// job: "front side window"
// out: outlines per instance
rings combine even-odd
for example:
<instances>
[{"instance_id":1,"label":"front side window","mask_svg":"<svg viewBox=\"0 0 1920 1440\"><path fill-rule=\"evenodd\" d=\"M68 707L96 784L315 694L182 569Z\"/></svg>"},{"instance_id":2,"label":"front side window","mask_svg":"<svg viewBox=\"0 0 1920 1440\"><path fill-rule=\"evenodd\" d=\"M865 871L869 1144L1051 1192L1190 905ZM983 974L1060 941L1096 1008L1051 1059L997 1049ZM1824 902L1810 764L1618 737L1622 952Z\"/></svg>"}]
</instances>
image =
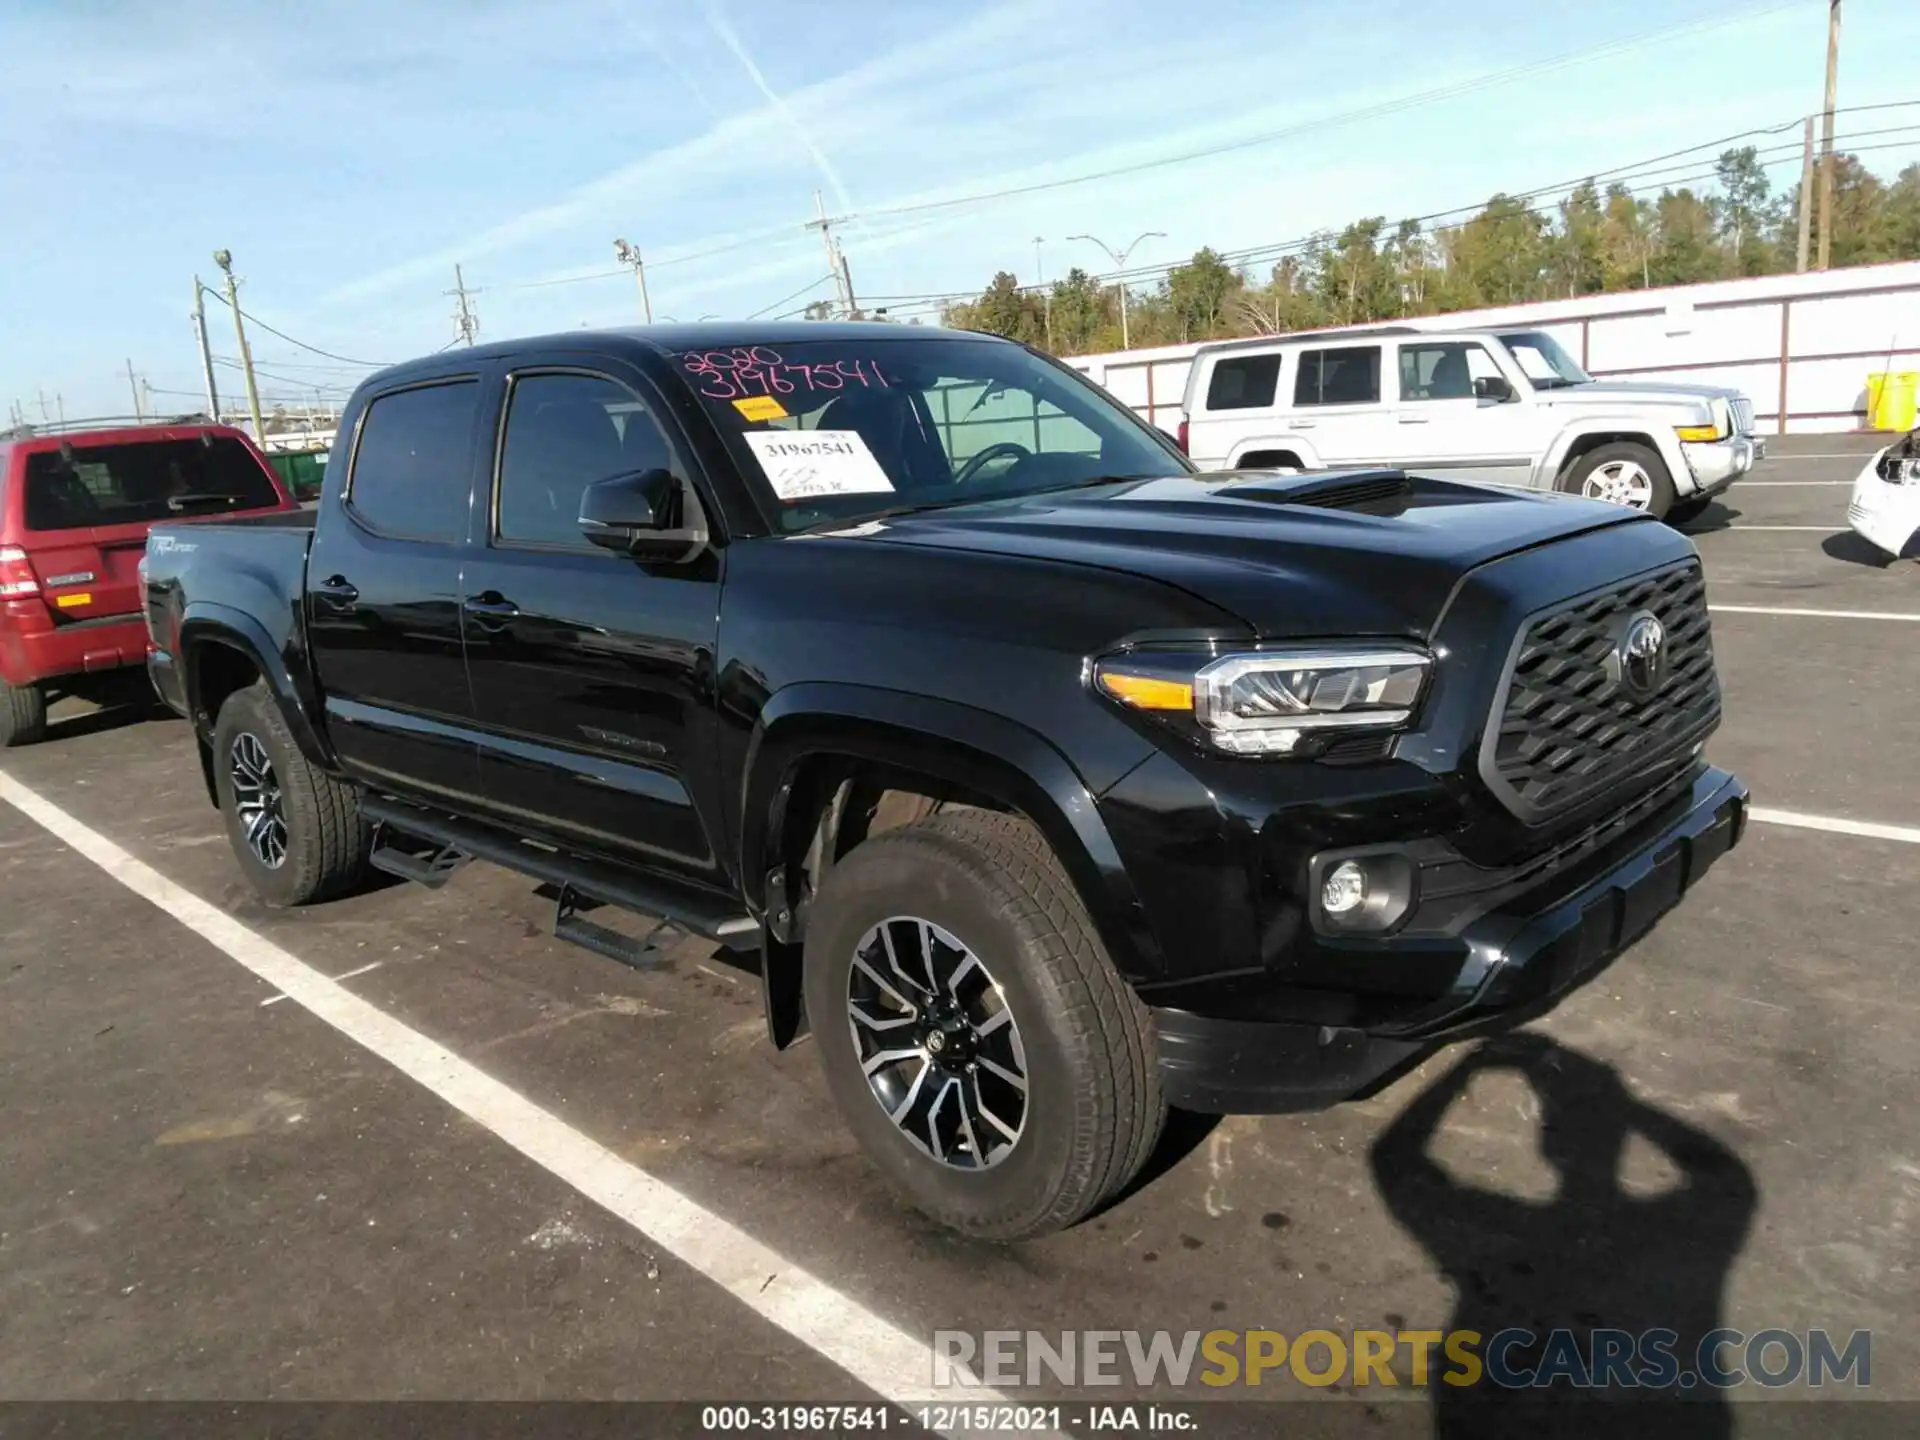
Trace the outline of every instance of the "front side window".
<instances>
[{"instance_id":1,"label":"front side window","mask_svg":"<svg viewBox=\"0 0 1920 1440\"><path fill-rule=\"evenodd\" d=\"M59 450L31 453L26 464L25 523L30 531L52 531L154 521L183 516L271 508L281 500L271 477L245 445L230 436L209 436L205 438L102 445L68 444Z\"/></svg>"},{"instance_id":2,"label":"front side window","mask_svg":"<svg viewBox=\"0 0 1920 1440\"><path fill-rule=\"evenodd\" d=\"M479 393L477 381L464 380L397 391L374 399L362 419L348 487L348 505L357 518L378 532L401 538L457 542L466 534L471 482L471 446Z\"/></svg>"},{"instance_id":3,"label":"front side window","mask_svg":"<svg viewBox=\"0 0 1920 1440\"><path fill-rule=\"evenodd\" d=\"M557 373L519 376L512 383L498 469L495 536L503 541L531 544L586 546L579 525L582 491L601 480L652 469L665 469L684 479L688 473L650 406L625 387L606 377Z\"/></svg>"},{"instance_id":4,"label":"front side window","mask_svg":"<svg viewBox=\"0 0 1920 1440\"><path fill-rule=\"evenodd\" d=\"M1227 358L1216 362L1209 382L1205 408L1210 411L1246 408L1264 408L1272 406L1275 399L1282 356L1278 353Z\"/></svg>"},{"instance_id":5,"label":"front side window","mask_svg":"<svg viewBox=\"0 0 1920 1440\"><path fill-rule=\"evenodd\" d=\"M784 532L903 511L940 508L1103 482L1190 473L1192 467L1161 435L1076 373L1005 342L968 338L813 341L683 352L671 363L726 438L739 466Z\"/></svg>"},{"instance_id":6,"label":"front side window","mask_svg":"<svg viewBox=\"0 0 1920 1440\"><path fill-rule=\"evenodd\" d=\"M1301 353L1296 378L1294 403L1299 406L1343 405L1377 403L1380 399L1380 346L1365 346L1305 351Z\"/></svg>"},{"instance_id":7,"label":"front side window","mask_svg":"<svg viewBox=\"0 0 1920 1440\"><path fill-rule=\"evenodd\" d=\"M1464 342L1402 343L1399 351L1400 393L1402 401L1468 400L1474 398L1474 382L1482 378L1498 376L1499 371L1483 345Z\"/></svg>"}]
</instances>

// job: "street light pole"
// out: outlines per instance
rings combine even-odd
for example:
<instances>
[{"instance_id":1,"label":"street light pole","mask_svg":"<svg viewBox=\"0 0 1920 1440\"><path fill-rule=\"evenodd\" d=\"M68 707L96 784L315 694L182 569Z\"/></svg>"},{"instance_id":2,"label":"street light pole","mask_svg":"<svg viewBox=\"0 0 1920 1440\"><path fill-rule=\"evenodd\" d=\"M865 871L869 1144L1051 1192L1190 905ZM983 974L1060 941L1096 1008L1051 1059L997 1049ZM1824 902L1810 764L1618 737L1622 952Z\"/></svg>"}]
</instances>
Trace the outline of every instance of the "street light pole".
<instances>
[{"instance_id":1,"label":"street light pole","mask_svg":"<svg viewBox=\"0 0 1920 1440\"><path fill-rule=\"evenodd\" d=\"M1841 0L1830 0L1828 38L1825 77L1825 99L1822 127L1822 158L1820 184L1820 218L1817 269L1826 270L1830 262L1834 173L1834 138L1838 59L1841 25Z\"/></svg>"},{"instance_id":2,"label":"street light pole","mask_svg":"<svg viewBox=\"0 0 1920 1440\"><path fill-rule=\"evenodd\" d=\"M1069 236L1068 240L1085 240L1095 244L1106 253L1117 271L1124 271L1128 259L1140 243L1149 238L1166 238L1165 232L1144 232L1117 253L1103 241L1091 235L1082 234ZM1127 301L1127 287L1123 276L1116 278L1119 291L1123 350L1130 349L1130 338Z\"/></svg>"},{"instance_id":3,"label":"street light pole","mask_svg":"<svg viewBox=\"0 0 1920 1440\"><path fill-rule=\"evenodd\" d=\"M654 319L644 276L644 264L640 250L624 239L615 239L614 246L617 261L633 268L646 323L652 324Z\"/></svg>"}]
</instances>

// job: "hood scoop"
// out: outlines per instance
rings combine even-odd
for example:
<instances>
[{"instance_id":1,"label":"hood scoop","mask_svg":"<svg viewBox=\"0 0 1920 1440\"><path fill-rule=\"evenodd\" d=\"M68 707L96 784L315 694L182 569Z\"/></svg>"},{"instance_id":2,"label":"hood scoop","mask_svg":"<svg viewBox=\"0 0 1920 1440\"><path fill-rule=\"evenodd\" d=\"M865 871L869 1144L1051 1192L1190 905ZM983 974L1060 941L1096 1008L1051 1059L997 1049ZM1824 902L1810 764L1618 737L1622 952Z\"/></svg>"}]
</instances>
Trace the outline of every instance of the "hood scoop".
<instances>
[{"instance_id":1,"label":"hood scoop","mask_svg":"<svg viewBox=\"0 0 1920 1440\"><path fill-rule=\"evenodd\" d=\"M1325 474L1299 478L1264 476L1261 480L1227 485L1215 493L1235 499L1340 510L1390 518L1403 514L1416 494L1413 480L1401 469L1382 469Z\"/></svg>"}]
</instances>

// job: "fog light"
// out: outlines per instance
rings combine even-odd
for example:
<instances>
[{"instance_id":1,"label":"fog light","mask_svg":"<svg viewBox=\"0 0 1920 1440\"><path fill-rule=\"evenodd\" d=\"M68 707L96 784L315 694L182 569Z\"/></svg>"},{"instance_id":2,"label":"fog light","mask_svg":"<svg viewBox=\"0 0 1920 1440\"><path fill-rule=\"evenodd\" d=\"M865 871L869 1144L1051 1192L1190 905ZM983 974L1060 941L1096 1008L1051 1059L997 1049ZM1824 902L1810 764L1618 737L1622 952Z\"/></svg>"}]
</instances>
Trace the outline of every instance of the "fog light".
<instances>
[{"instance_id":1,"label":"fog light","mask_svg":"<svg viewBox=\"0 0 1920 1440\"><path fill-rule=\"evenodd\" d=\"M1321 899L1323 908L1328 915L1338 917L1352 914L1365 904L1368 893L1368 881L1366 869L1355 861L1348 860L1339 864L1328 873L1323 882Z\"/></svg>"}]
</instances>

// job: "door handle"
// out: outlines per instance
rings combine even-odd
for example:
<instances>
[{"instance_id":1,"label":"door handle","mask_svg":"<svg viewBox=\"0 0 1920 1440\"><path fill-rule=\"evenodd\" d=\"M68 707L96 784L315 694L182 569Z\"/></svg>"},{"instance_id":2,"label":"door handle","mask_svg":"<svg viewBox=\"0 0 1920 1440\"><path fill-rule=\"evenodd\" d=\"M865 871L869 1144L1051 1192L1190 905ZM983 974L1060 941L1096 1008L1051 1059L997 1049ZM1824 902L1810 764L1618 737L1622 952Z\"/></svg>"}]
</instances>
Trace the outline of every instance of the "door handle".
<instances>
[{"instance_id":1,"label":"door handle","mask_svg":"<svg viewBox=\"0 0 1920 1440\"><path fill-rule=\"evenodd\" d=\"M1309 420L1294 420L1287 423L1288 430L1303 430L1315 428L1316 422Z\"/></svg>"},{"instance_id":2,"label":"door handle","mask_svg":"<svg viewBox=\"0 0 1920 1440\"><path fill-rule=\"evenodd\" d=\"M342 613L351 611L358 601L359 591L344 576L334 575L313 588L313 594L317 600L332 610Z\"/></svg>"},{"instance_id":3,"label":"door handle","mask_svg":"<svg viewBox=\"0 0 1920 1440\"><path fill-rule=\"evenodd\" d=\"M520 614L519 607L496 591L489 590L480 595L467 597L463 606L467 615L471 617L478 628L489 631L498 631Z\"/></svg>"},{"instance_id":4,"label":"door handle","mask_svg":"<svg viewBox=\"0 0 1920 1440\"><path fill-rule=\"evenodd\" d=\"M1397 422L1404 425L1423 424L1429 423L1430 417L1423 415L1400 415Z\"/></svg>"}]
</instances>

